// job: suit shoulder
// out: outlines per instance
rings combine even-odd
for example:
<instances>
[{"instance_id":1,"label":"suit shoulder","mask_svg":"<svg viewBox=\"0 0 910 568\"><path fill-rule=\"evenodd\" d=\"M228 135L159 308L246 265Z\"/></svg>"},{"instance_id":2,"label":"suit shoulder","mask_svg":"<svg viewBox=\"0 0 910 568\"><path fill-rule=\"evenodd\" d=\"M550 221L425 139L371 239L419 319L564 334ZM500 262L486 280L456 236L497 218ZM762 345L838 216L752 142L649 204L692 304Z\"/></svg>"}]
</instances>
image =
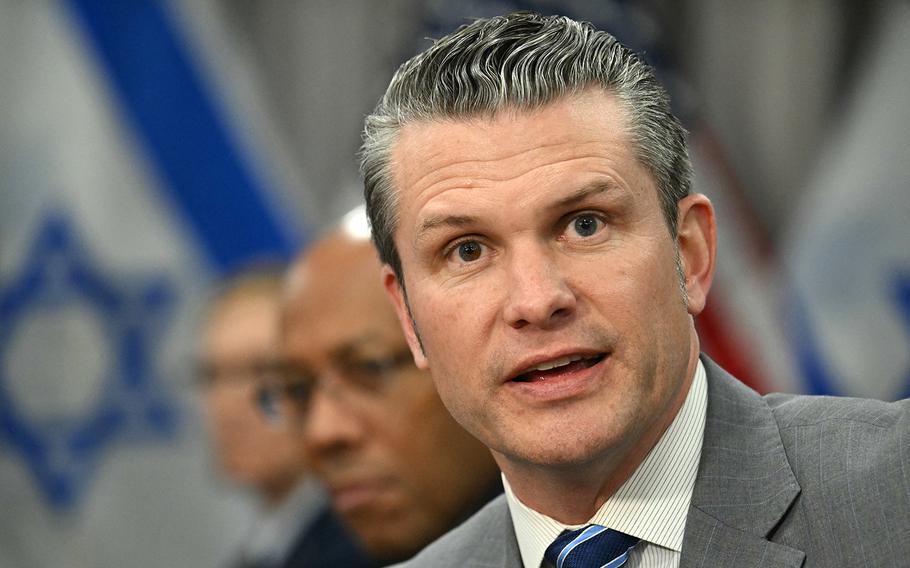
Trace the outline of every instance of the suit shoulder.
<instances>
[{"instance_id":1,"label":"suit shoulder","mask_svg":"<svg viewBox=\"0 0 910 568\"><path fill-rule=\"evenodd\" d=\"M910 489L910 404L910 399L892 403L858 398L779 395L770 395L766 398L777 422L784 449L805 493L832 491L844 493L856 493L855 487L870 483L878 484L880 488L905 486Z\"/></svg>"},{"instance_id":2,"label":"suit shoulder","mask_svg":"<svg viewBox=\"0 0 910 568\"><path fill-rule=\"evenodd\" d=\"M775 541L806 551L814 566L892 565L901 563L910 550L905 530L910 523L910 403L903 401L892 403L851 398L774 395L766 398L779 425L780 438L792 473L799 487L799 494L785 519L776 530Z\"/></svg>"},{"instance_id":3,"label":"suit shoulder","mask_svg":"<svg viewBox=\"0 0 910 568\"><path fill-rule=\"evenodd\" d=\"M511 530L511 521L505 496L501 494L460 525L442 536L422 550L416 557L393 568L429 568L475 566L469 560L488 543L501 548L503 545L501 541L503 531Z\"/></svg>"},{"instance_id":4,"label":"suit shoulder","mask_svg":"<svg viewBox=\"0 0 910 568\"><path fill-rule=\"evenodd\" d=\"M772 411L780 429L784 430L796 427L825 425L833 429L859 425L865 425L875 428L888 429L896 427L910 428L910 399L894 402L885 402L877 400L845 397L793 395L775 393L763 397Z\"/></svg>"}]
</instances>

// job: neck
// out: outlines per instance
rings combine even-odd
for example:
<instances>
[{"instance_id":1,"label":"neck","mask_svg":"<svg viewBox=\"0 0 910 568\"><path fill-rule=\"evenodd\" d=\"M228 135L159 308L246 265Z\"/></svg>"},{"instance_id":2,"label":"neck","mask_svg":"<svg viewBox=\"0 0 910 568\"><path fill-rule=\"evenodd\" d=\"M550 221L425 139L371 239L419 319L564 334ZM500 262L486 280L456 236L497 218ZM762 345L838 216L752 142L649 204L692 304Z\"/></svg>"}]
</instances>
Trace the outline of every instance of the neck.
<instances>
[{"instance_id":1,"label":"neck","mask_svg":"<svg viewBox=\"0 0 910 568\"><path fill-rule=\"evenodd\" d=\"M595 463L568 466L558 469L551 467L528 467L527 463L519 467L503 462L502 470L515 496L525 505L566 525L578 525L586 523L632 474L648 452L627 452L620 457L608 460L600 459Z\"/></svg>"}]
</instances>

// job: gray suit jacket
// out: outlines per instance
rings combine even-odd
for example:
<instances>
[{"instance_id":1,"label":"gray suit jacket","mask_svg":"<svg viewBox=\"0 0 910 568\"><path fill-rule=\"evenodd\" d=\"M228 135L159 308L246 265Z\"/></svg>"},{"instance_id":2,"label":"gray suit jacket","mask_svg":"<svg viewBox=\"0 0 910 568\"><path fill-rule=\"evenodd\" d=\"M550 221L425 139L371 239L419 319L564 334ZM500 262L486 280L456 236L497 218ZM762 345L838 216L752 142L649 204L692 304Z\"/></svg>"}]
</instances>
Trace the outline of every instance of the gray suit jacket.
<instances>
[{"instance_id":1,"label":"gray suit jacket","mask_svg":"<svg viewBox=\"0 0 910 568\"><path fill-rule=\"evenodd\" d=\"M686 524L680 567L775 567L910 566L910 400L893 403L843 398L772 395L760 397L708 359L703 357L708 379L708 407L702 454ZM521 567L520 555L505 497L500 497L403 566L410 568L428 567Z\"/></svg>"}]
</instances>

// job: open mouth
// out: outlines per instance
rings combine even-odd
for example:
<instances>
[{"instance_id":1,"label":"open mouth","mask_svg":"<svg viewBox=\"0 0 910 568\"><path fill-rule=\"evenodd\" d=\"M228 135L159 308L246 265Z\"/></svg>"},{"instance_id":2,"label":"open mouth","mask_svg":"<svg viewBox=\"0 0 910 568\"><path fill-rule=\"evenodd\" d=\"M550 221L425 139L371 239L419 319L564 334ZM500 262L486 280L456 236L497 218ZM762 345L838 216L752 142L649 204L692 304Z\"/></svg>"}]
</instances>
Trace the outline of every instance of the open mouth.
<instances>
[{"instance_id":1,"label":"open mouth","mask_svg":"<svg viewBox=\"0 0 910 568\"><path fill-rule=\"evenodd\" d=\"M537 365L524 371L512 379L514 382L533 382L542 381L563 375L583 370L591 367L599 363L606 357L606 353L602 353L597 355L589 357L580 356L570 356L552 360Z\"/></svg>"}]
</instances>

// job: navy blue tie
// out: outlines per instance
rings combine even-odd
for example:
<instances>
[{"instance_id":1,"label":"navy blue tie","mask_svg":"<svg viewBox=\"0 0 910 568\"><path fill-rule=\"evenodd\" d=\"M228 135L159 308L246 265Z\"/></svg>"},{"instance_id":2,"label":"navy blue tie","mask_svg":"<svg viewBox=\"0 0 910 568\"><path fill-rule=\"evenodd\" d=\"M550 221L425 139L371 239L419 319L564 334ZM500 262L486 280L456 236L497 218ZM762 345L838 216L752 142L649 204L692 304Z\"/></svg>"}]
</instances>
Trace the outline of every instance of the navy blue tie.
<instances>
[{"instance_id":1,"label":"navy blue tie","mask_svg":"<svg viewBox=\"0 0 910 568\"><path fill-rule=\"evenodd\" d=\"M623 565L628 558L629 551L638 543L639 539L630 535L598 525L592 524L577 530L565 531L555 539L547 549L544 556L545 563L556 568L616 568Z\"/></svg>"}]
</instances>

